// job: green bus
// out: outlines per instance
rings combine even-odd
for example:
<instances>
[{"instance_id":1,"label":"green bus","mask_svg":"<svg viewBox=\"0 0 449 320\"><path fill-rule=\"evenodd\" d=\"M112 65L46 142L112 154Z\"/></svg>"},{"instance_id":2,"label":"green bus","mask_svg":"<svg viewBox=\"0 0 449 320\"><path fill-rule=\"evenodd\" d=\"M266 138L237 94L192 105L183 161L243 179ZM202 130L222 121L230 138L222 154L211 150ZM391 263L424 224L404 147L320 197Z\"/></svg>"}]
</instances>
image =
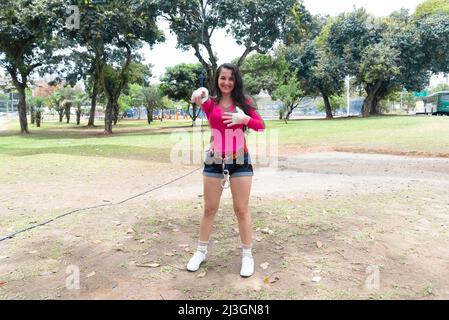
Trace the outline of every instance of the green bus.
<instances>
[{"instance_id":1,"label":"green bus","mask_svg":"<svg viewBox=\"0 0 449 320\"><path fill-rule=\"evenodd\" d=\"M444 91L440 92L437 92L431 95L427 96L423 98L424 105L420 109L422 110L416 110L416 113L420 113L436 115L445 115L443 114L449 115L449 91Z\"/></svg>"}]
</instances>

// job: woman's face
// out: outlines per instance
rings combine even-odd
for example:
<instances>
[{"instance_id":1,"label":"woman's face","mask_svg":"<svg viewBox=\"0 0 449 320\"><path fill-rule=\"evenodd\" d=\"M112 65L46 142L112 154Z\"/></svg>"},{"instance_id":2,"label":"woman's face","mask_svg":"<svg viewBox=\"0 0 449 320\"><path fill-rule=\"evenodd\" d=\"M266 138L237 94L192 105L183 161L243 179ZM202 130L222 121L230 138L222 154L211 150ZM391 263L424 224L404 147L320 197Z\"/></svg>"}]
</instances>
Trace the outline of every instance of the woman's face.
<instances>
[{"instance_id":1,"label":"woman's face","mask_svg":"<svg viewBox=\"0 0 449 320\"><path fill-rule=\"evenodd\" d=\"M222 68L218 79L218 86L222 94L222 95L231 94L234 89L235 83L235 81L232 70L224 68Z\"/></svg>"}]
</instances>

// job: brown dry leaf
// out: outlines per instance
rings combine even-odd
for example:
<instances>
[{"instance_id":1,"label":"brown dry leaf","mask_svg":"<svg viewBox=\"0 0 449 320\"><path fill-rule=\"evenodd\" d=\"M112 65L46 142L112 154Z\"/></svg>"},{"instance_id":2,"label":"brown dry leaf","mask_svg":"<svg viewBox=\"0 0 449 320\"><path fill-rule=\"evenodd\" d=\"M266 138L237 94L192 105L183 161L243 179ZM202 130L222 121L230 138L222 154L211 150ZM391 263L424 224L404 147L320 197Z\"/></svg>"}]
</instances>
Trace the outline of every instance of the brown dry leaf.
<instances>
[{"instance_id":1,"label":"brown dry leaf","mask_svg":"<svg viewBox=\"0 0 449 320\"><path fill-rule=\"evenodd\" d=\"M260 267L265 270L268 268L269 264L270 263L266 262L261 264L260 263Z\"/></svg>"},{"instance_id":2,"label":"brown dry leaf","mask_svg":"<svg viewBox=\"0 0 449 320\"><path fill-rule=\"evenodd\" d=\"M270 284L273 283L277 282L279 280L279 276L278 278L277 276L269 280Z\"/></svg>"},{"instance_id":3,"label":"brown dry leaf","mask_svg":"<svg viewBox=\"0 0 449 320\"><path fill-rule=\"evenodd\" d=\"M263 279L263 281L265 284L269 284L270 282L270 277L269 276L265 276Z\"/></svg>"},{"instance_id":4,"label":"brown dry leaf","mask_svg":"<svg viewBox=\"0 0 449 320\"><path fill-rule=\"evenodd\" d=\"M140 267L146 267L153 268L160 267L160 264L156 263L141 264L137 264L136 262L135 266Z\"/></svg>"},{"instance_id":5,"label":"brown dry leaf","mask_svg":"<svg viewBox=\"0 0 449 320\"><path fill-rule=\"evenodd\" d=\"M206 271L202 271L197 277L198 278L204 278L206 275Z\"/></svg>"}]
</instances>

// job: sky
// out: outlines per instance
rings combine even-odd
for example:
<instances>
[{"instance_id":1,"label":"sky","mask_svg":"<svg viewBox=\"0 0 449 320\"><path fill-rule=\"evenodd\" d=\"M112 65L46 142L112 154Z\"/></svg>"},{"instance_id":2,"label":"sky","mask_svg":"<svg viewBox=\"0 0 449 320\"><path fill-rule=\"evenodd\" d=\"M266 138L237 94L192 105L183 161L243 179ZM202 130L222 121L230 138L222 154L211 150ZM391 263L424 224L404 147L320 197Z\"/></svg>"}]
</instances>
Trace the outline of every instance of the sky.
<instances>
[{"instance_id":1,"label":"sky","mask_svg":"<svg viewBox=\"0 0 449 320\"><path fill-rule=\"evenodd\" d=\"M354 6L358 8L363 7L369 12L377 16L386 16L393 12L402 8L408 9L413 13L417 5L423 0L324 0L304 0L305 7L313 14L330 15L337 15L344 12L352 11ZM160 28L164 31L167 38L165 43L156 45L151 49L147 45L142 51L145 62L153 64L154 81L156 82L159 77L164 74L166 67L175 65L179 63L197 63L198 61L192 50L184 52L176 48L176 36L169 33L167 22L160 20ZM218 30L214 32L212 40L212 47L217 54L219 60L219 64L230 61L235 58L240 56L244 51L243 47L238 46L232 38L226 35L223 30Z\"/></svg>"}]
</instances>

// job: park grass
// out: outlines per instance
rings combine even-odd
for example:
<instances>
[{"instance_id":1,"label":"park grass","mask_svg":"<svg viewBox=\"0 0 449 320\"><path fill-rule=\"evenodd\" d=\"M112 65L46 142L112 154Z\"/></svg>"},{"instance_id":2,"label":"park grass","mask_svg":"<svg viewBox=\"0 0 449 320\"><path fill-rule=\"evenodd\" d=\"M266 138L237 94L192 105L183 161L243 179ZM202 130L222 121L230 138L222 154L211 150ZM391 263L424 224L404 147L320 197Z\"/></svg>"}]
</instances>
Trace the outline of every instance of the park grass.
<instances>
[{"instance_id":1,"label":"park grass","mask_svg":"<svg viewBox=\"0 0 449 320\"><path fill-rule=\"evenodd\" d=\"M439 155L448 156L449 150L449 117L403 116L377 116L366 118L342 118L331 120L303 120L291 121L287 124L281 121L270 122L269 128L279 130L279 138L280 144L297 144L306 147L329 147L338 150L348 149L354 151L376 152L381 153Z\"/></svg>"},{"instance_id":2,"label":"park grass","mask_svg":"<svg viewBox=\"0 0 449 320\"><path fill-rule=\"evenodd\" d=\"M293 146L303 148L345 151L438 156L449 156L449 117L401 116L378 116L367 118L342 118L331 120L292 120L287 124L283 121L266 121L267 132L277 131L280 148ZM189 134L191 139L200 137L201 126L192 129L190 121L173 121L155 122L149 126L145 120L124 120L114 127L113 135L104 135L101 124L94 128L87 128L84 123L80 126L56 122L44 122L40 129L30 125L31 135L18 135L18 121L11 121L6 124L6 130L0 133L0 155L25 156L36 154L51 153L86 156L94 156L145 159L161 159L168 161L168 155L176 141L173 137L172 132L180 132L180 136ZM206 126L203 138L206 144L209 138L209 130Z\"/></svg>"}]
</instances>

